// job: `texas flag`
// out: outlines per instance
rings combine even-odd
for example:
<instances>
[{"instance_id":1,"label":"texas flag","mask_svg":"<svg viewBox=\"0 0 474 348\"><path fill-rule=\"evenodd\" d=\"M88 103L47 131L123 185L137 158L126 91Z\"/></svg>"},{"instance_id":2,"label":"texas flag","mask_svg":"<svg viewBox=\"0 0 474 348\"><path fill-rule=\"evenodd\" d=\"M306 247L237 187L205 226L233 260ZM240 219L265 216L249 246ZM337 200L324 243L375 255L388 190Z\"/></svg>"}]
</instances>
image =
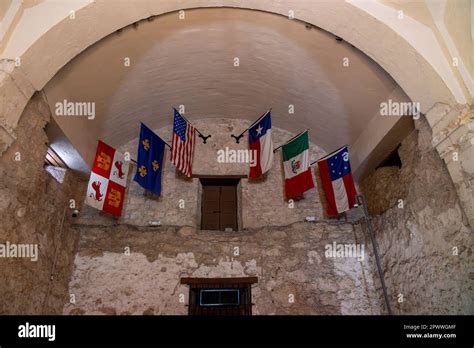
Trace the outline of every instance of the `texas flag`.
<instances>
[{"instance_id":1,"label":"texas flag","mask_svg":"<svg viewBox=\"0 0 474 348\"><path fill-rule=\"evenodd\" d=\"M251 163L250 167L249 178L259 178L272 167L273 159L273 144L271 134L271 112L269 111L261 117L249 130L249 148L253 153L254 163Z\"/></svg>"},{"instance_id":2,"label":"texas flag","mask_svg":"<svg viewBox=\"0 0 474 348\"><path fill-rule=\"evenodd\" d=\"M87 187L86 204L102 211L107 212L115 216L121 216L129 167L129 162L125 160L124 155L100 140L98 144L89 182Z\"/></svg>"},{"instance_id":3,"label":"texas flag","mask_svg":"<svg viewBox=\"0 0 474 348\"><path fill-rule=\"evenodd\" d=\"M354 207L356 196L356 191L351 171L348 148L345 146L326 156L317 162L327 202L327 215L332 216L337 215Z\"/></svg>"}]
</instances>

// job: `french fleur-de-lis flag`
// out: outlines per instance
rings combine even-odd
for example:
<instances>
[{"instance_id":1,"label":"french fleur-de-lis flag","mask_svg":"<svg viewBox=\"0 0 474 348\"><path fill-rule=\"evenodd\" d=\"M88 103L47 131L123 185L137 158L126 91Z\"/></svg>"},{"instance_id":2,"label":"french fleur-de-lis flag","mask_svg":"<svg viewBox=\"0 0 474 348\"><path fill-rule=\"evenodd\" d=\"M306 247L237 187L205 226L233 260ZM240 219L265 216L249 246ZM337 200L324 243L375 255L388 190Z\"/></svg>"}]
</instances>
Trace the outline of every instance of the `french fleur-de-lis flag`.
<instances>
[{"instance_id":1,"label":"french fleur-de-lis flag","mask_svg":"<svg viewBox=\"0 0 474 348\"><path fill-rule=\"evenodd\" d=\"M138 147L137 170L134 179L138 184L147 190L157 195L161 195L161 188L162 166L164 155L165 143L162 139L141 122L140 138L139 139Z\"/></svg>"}]
</instances>

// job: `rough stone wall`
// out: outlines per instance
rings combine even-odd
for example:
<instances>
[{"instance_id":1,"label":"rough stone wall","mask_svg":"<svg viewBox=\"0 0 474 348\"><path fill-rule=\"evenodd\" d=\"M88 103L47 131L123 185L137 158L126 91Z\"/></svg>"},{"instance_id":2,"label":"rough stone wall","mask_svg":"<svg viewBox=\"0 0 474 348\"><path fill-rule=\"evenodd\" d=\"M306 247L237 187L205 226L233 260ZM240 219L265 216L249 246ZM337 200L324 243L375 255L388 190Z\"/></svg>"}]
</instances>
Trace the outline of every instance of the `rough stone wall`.
<instances>
[{"instance_id":1,"label":"rough stone wall","mask_svg":"<svg viewBox=\"0 0 474 348\"><path fill-rule=\"evenodd\" d=\"M180 284L180 277L235 277L258 276L258 282L252 289L253 314L379 314L379 306L374 290L369 257L360 262L355 258L325 258L325 245L334 241L338 243L355 243L362 238L360 228L348 224L296 223L285 227L265 227L242 232L201 231L191 227L139 227L127 225L75 225L74 229L82 234L75 262L75 270L70 282L70 293L74 295L75 303L67 303L64 308L64 314L187 314L188 287ZM184 304L179 301L180 293L185 296ZM294 302L289 301L290 295L294 295ZM235 255L236 246L239 252Z\"/></svg>"},{"instance_id":2,"label":"rough stone wall","mask_svg":"<svg viewBox=\"0 0 474 348\"><path fill-rule=\"evenodd\" d=\"M444 163L432 145L430 128L423 118L416 122L416 130L402 142L399 152L403 168L380 168L362 182L361 188L366 194L370 211L381 214L374 217L375 234L380 247L381 259L392 308L397 314L474 314L474 279L473 234L461 207L456 190ZM403 208L397 204L399 199L403 199ZM399 303L400 295L403 295L403 302ZM380 288L377 294L382 294Z\"/></svg>"},{"instance_id":3,"label":"rough stone wall","mask_svg":"<svg viewBox=\"0 0 474 348\"><path fill-rule=\"evenodd\" d=\"M382 167L376 170L376 175L371 175L363 181L362 190L366 194L367 207L370 215L377 215L381 214L390 208L396 205L400 197L405 197L407 192L407 183L401 182L405 179L409 179L408 175L402 175L403 172L410 169L406 166L400 169L394 165L389 167Z\"/></svg>"},{"instance_id":4,"label":"rough stone wall","mask_svg":"<svg viewBox=\"0 0 474 348\"><path fill-rule=\"evenodd\" d=\"M118 223L146 226L150 221L159 220L162 225L168 225L200 227L200 205L201 194L199 178L188 179L176 174L175 169L169 160L169 149L166 149L163 167L162 194L160 198L152 198L144 195L144 190L131 178L128 185L123 213ZM253 183L244 177L241 181L240 190L241 223L238 229L285 225L303 220L308 216L324 217L317 188L307 191L304 199L294 202L294 208L290 208L284 196L284 178L281 151L275 153L273 166L265 180ZM217 152L222 149L242 150L248 147L247 134L238 145L230 135L239 133L250 125L249 121L236 119L204 120L194 122L196 129L203 128L213 136L204 144L197 136L193 168L193 175L201 176L220 175L235 175L248 176L249 163L218 163ZM272 136L275 148L295 135L272 126ZM92 221L107 221L108 217L102 217L97 211L85 207L80 220L85 223ZM129 151L132 157L136 159L138 138L119 148L123 152ZM166 127L154 131L171 145L172 127ZM312 161L322 157L326 153L315 145L310 145L310 157ZM180 208L180 200L184 200L184 208ZM313 172L313 179L316 186L316 179ZM135 174L135 167L131 175Z\"/></svg>"},{"instance_id":5,"label":"rough stone wall","mask_svg":"<svg viewBox=\"0 0 474 348\"><path fill-rule=\"evenodd\" d=\"M433 136L432 143L445 163L459 197L460 201L470 225L474 227L474 105L458 105L451 107L442 103L438 103L427 112L426 117L432 129Z\"/></svg>"},{"instance_id":6,"label":"rough stone wall","mask_svg":"<svg viewBox=\"0 0 474 348\"><path fill-rule=\"evenodd\" d=\"M12 258L0 257L0 314L34 314L59 313L66 299L69 279L72 269L78 236L77 231L69 229L70 221L70 208L66 209L65 221L61 232L60 227L65 207L69 207L69 200L74 199L78 202L82 199L84 183L72 173L67 171L62 185L43 168L46 151L47 138L43 128L50 118L49 109L41 94L37 94L30 101L24 111L16 131L17 138L0 159L0 244L12 243L17 244L38 244L38 260L33 262L30 258ZM49 279L53 272L53 280Z\"/></svg>"}]
</instances>

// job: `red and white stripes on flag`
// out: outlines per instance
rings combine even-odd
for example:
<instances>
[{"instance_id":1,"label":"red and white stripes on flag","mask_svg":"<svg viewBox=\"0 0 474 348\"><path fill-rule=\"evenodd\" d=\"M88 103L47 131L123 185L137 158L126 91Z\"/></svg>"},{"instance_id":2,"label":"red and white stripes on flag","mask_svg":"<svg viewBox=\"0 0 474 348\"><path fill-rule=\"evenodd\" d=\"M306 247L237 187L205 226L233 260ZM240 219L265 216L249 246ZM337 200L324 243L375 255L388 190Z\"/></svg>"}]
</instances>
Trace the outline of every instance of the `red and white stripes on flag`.
<instances>
[{"instance_id":1,"label":"red and white stripes on flag","mask_svg":"<svg viewBox=\"0 0 474 348\"><path fill-rule=\"evenodd\" d=\"M330 216L334 216L344 212L354 207L357 194L351 171L348 147L345 146L326 156L317 162L321 179L327 202L327 214Z\"/></svg>"},{"instance_id":2,"label":"red and white stripes on flag","mask_svg":"<svg viewBox=\"0 0 474 348\"><path fill-rule=\"evenodd\" d=\"M172 143L172 147L170 156L170 160L182 174L188 177L192 177L192 166L195 141L195 135L196 131L194 127L181 116L178 111L174 110L174 119Z\"/></svg>"}]
</instances>

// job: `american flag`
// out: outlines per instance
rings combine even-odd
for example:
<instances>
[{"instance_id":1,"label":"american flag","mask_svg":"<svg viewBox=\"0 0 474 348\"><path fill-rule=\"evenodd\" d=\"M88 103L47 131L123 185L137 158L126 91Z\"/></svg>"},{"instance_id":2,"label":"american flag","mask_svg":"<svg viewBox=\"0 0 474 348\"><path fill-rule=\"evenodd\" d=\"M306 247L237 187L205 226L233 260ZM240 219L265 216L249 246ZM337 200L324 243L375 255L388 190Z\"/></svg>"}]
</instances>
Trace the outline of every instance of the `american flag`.
<instances>
[{"instance_id":1,"label":"american flag","mask_svg":"<svg viewBox=\"0 0 474 348\"><path fill-rule=\"evenodd\" d=\"M178 111L174 110L174 120L172 146L170 160L176 167L181 172L188 177L192 177L192 167L193 155L195 140L195 128L180 115Z\"/></svg>"}]
</instances>

